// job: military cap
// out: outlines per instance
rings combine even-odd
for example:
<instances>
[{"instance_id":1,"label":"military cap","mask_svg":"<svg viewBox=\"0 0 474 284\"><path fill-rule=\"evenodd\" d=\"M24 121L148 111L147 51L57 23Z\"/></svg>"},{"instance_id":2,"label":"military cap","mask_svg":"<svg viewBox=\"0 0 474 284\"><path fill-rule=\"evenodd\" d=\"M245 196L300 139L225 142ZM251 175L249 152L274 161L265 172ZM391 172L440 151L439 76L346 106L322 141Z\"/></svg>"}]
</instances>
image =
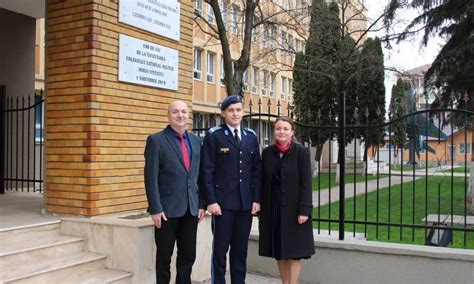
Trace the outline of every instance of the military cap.
<instances>
[{"instance_id":1,"label":"military cap","mask_svg":"<svg viewBox=\"0 0 474 284\"><path fill-rule=\"evenodd\" d=\"M221 110L225 110L226 108L232 104L238 103L242 103L243 102L243 98L241 96L237 95L231 95L224 99L222 103L220 108Z\"/></svg>"}]
</instances>

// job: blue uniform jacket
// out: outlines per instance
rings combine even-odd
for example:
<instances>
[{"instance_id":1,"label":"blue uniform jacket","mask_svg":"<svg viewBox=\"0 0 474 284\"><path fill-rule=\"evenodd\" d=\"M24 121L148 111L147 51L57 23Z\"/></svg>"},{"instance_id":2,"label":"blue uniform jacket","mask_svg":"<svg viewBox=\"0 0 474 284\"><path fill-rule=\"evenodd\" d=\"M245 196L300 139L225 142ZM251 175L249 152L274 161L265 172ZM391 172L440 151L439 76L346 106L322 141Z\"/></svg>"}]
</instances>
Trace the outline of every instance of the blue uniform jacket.
<instances>
[{"instance_id":1,"label":"blue uniform jacket","mask_svg":"<svg viewBox=\"0 0 474 284\"><path fill-rule=\"evenodd\" d=\"M252 203L256 202L260 203L261 185L261 162L258 141L255 132L248 128L241 128L241 140L239 145L226 125L222 125L211 128L205 136L201 152L200 181L201 190L204 200L207 205L217 202L223 209L236 210L248 210L252 208Z\"/></svg>"}]
</instances>

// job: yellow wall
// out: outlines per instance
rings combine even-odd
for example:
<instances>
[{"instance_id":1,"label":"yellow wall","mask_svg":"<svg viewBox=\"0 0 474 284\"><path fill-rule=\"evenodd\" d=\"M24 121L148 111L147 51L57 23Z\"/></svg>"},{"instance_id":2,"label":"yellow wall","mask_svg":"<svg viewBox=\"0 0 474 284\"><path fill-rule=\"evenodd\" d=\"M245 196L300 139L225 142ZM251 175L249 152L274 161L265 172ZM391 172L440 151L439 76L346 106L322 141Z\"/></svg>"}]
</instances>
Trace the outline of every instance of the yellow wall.
<instances>
[{"instance_id":1,"label":"yellow wall","mask_svg":"<svg viewBox=\"0 0 474 284\"><path fill-rule=\"evenodd\" d=\"M181 33L179 42L163 38L158 35L118 22L118 1L87 0L69 1L47 0L46 30L47 34L46 61L47 71L45 124L46 137L45 154L46 158L45 183L46 208L50 212L92 216L147 208L143 179L143 152L147 136L167 126L167 106L172 100L181 99L192 105L192 32L193 10L191 1L181 1ZM118 81L118 71L119 33L179 50L179 83L177 92Z\"/></svg>"}]
</instances>

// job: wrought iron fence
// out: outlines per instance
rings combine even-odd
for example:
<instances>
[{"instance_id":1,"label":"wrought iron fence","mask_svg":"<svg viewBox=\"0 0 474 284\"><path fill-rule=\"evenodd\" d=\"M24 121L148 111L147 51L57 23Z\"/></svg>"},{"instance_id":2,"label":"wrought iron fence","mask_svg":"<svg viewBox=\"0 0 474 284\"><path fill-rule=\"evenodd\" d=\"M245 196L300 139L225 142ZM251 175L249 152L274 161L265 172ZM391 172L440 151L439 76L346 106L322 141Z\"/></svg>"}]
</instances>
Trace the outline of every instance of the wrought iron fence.
<instances>
[{"instance_id":1,"label":"wrought iron fence","mask_svg":"<svg viewBox=\"0 0 474 284\"><path fill-rule=\"evenodd\" d=\"M370 125L367 118L361 117L359 124L349 125L337 125L337 119L332 117L328 125L320 125L317 121L309 125L296 122L297 127L296 132L302 134L300 142L310 148L312 155L315 155L315 145L324 144L322 158L313 161L313 225L319 234L335 235L341 240L349 237L383 241L444 246L449 242L452 246L474 248L474 216L470 215L468 194L472 150L474 112L452 109L430 109L414 112L379 125ZM280 103L271 111L270 103L264 105L260 100L257 106L258 112L252 112L252 104L248 107L249 113L244 116L243 125L252 127L260 137L264 135L272 135L272 129L264 126L273 122L275 118L282 114ZM393 141L396 134L394 129L397 124L409 124L412 129L405 133L408 137L397 147ZM378 129L384 134L379 144L364 148L363 138ZM346 141L337 138L341 133L348 134L356 139L346 145ZM325 132L330 139L323 141L309 140L313 136L319 138L324 137L320 132ZM283 114L292 117L291 107ZM206 129L193 129L202 135Z\"/></svg>"},{"instance_id":2,"label":"wrought iron fence","mask_svg":"<svg viewBox=\"0 0 474 284\"><path fill-rule=\"evenodd\" d=\"M44 130L43 111L44 100L42 91L34 95L20 98L6 97L5 92L5 87L3 87L1 96L2 98L1 116L2 150L1 175L0 192L4 194L5 190L43 192L43 146L44 138L43 134Z\"/></svg>"}]
</instances>

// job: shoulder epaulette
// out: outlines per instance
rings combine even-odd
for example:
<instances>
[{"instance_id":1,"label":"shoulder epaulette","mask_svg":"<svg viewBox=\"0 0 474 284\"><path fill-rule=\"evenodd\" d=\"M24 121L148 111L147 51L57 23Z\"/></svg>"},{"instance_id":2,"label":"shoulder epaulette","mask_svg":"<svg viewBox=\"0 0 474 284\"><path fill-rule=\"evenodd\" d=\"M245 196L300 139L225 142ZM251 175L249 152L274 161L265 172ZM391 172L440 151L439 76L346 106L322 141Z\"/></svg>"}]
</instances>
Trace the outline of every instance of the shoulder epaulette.
<instances>
[{"instance_id":1,"label":"shoulder epaulette","mask_svg":"<svg viewBox=\"0 0 474 284\"><path fill-rule=\"evenodd\" d=\"M218 125L219 126L215 126L209 129L208 132L211 133L212 133L222 128L222 126Z\"/></svg>"},{"instance_id":2,"label":"shoulder epaulette","mask_svg":"<svg viewBox=\"0 0 474 284\"><path fill-rule=\"evenodd\" d=\"M257 135L255 132L255 131L250 128L244 128L244 130L249 132L255 135L256 137Z\"/></svg>"}]
</instances>

